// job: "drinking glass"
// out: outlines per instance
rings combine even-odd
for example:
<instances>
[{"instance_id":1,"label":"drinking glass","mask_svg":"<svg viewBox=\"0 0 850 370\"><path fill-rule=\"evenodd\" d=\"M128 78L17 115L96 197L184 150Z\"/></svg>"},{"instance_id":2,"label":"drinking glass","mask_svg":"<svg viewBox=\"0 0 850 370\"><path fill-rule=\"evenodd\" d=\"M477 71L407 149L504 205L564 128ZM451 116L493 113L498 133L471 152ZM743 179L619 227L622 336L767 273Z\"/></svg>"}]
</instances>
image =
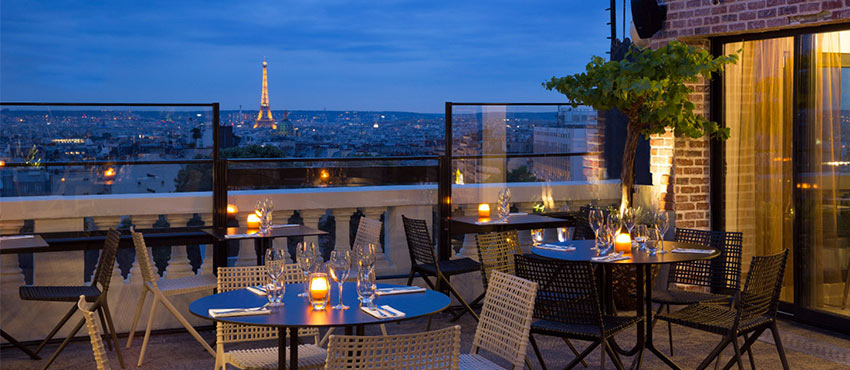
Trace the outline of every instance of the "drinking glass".
<instances>
[{"instance_id":1,"label":"drinking glass","mask_svg":"<svg viewBox=\"0 0 850 370\"><path fill-rule=\"evenodd\" d=\"M355 245L355 252L358 265L361 269L372 270L376 261L377 246L372 243L365 243L363 244Z\"/></svg>"},{"instance_id":2,"label":"drinking glass","mask_svg":"<svg viewBox=\"0 0 850 370\"><path fill-rule=\"evenodd\" d=\"M285 257L282 251L271 248L266 250L265 257L265 268L270 282L267 286L267 295L269 302L272 306L277 306L282 304L283 291L285 287L280 280L284 267L285 261L284 262Z\"/></svg>"},{"instance_id":3,"label":"drinking glass","mask_svg":"<svg viewBox=\"0 0 850 370\"><path fill-rule=\"evenodd\" d=\"M659 241L660 245L660 249L659 253L663 254L667 253L663 247L663 239L669 229L670 223L669 219L668 212L663 210L657 210L654 217L655 224L655 228L660 235Z\"/></svg>"},{"instance_id":4,"label":"drinking glass","mask_svg":"<svg viewBox=\"0 0 850 370\"><path fill-rule=\"evenodd\" d=\"M600 232L600 230L603 226L605 222L604 212L600 209L590 209L588 217L589 224L595 235L596 243L594 243L594 247L590 249L598 251L599 249L597 245Z\"/></svg>"},{"instance_id":5,"label":"drinking glass","mask_svg":"<svg viewBox=\"0 0 850 370\"><path fill-rule=\"evenodd\" d=\"M609 212L607 219L607 227L609 228L609 232L613 232L615 236L621 232L622 228L622 220L618 212Z\"/></svg>"},{"instance_id":6,"label":"drinking glass","mask_svg":"<svg viewBox=\"0 0 850 370\"><path fill-rule=\"evenodd\" d=\"M638 245L638 249L642 251L646 251L646 242L648 238L649 234L649 228L645 225L637 225L634 231L634 239Z\"/></svg>"},{"instance_id":7,"label":"drinking glass","mask_svg":"<svg viewBox=\"0 0 850 370\"><path fill-rule=\"evenodd\" d=\"M539 245L543 242L544 238L544 229L532 229L531 232L532 239L534 246Z\"/></svg>"},{"instance_id":8,"label":"drinking glass","mask_svg":"<svg viewBox=\"0 0 850 370\"><path fill-rule=\"evenodd\" d=\"M314 243L302 242L297 244L296 255L296 260L298 264L305 276L306 279L309 275L315 269L318 262L319 253ZM305 282L305 291L297 295L300 297L308 297L309 293L309 282Z\"/></svg>"},{"instance_id":9,"label":"drinking glass","mask_svg":"<svg viewBox=\"0 0 850 370\"><path fill-rule=\"evenodd\" d=\"M376 290L374 271L361 269L358 273L357 284L357 292L360 303L370 308L375 307L373 302Z\"/></svg>"},{"instance_id":10,"label":"drinking glass","mask_svg":"<svg viewBox=\"0 0 850 370\"><path fill-rule=\"evenodd\" d=\"M267 198L257 202L255 210L255 214L257 215L260 220L260 232L265 234L269 231L272 225L273 203L270 199Z\"/></svg>"},{"instance_id":11,"label":"drinking glass","mask_svg":"<svg viewBox=\"0 0 850 370\"><path fill-rule=\"evenodd\" d=\"M646 248L648 253L653 256L657 253L659 248L663 248L663 244L661 244L663 240L662 234L660 233L658 229L649 229L648 232L649 236L646 242L647 247Z\"/></svg>"},{"instance_id":12,"label":"drinking glass","mask_svg":"<svg viewBox=\"0 0 850 370\"><path fill-rule=\"evenodd\" d=\"M571 228L567 227L560 227L558 228L557 229L557 233L559 242L564 242L568 240L571 240Z\"/></svg>"},{"instance_id":13,"label":"drinking glass","mask_svg":"<svg viewBox=\"0 0 850 370\"><path fill-rule=\"evenodd\" d=\"M329 268L332 279L338 284L339 300L337 305L331 307L332 309L343 310L350 308L342 303L343 289L343 283L350 273L351 267L351 257L349 251L339 250L335 250L330 253Z\"/></svg>"},{"instance_id":14,"label":"drinking glass","mask_svg":"<svg viewBox=\"0 0 850 370\"><path fill-rule=\"evenodd\" d=\"M622 221L629 234L631 235L632 231L635 226L637 222L637 209L630 207L628 207L623 210L622 216Z\"/></svg>"},{"instance_id":15,"label":"drinking glass","mask_svg":"<svg viewBox=\"0 0 850 370\"><path fill-rule=\"evenodd\" d=\"M607 255L611 250L613 246L615 238L615 234L612 233L610 228L606 226L601 227L599 234L597 238L596 247L595 247L598 252L598 255Z\"/></svg>"}]
</instances>

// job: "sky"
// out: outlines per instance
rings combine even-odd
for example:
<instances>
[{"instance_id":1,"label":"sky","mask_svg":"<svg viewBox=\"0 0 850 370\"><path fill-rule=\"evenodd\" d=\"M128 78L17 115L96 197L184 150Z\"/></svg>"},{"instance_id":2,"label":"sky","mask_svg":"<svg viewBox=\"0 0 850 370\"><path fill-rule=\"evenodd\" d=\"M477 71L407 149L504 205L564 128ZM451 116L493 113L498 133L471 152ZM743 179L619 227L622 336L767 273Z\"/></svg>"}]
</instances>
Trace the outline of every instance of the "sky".
<instances>
[{"instance_id":1,"label":"sky","mask_svg":"<svg viewBox=\"0 0 850 370\"><path fill-rule=\"evenodd\" d=\"M604 56L609 46L607 1L565 0L478 0L472 1L410 0L348 1L329 0L255 1L61 1L3 0L0 4L0 101L201 103L220 102L223 109L255 110L259 107L263 58L269 62L269 100L272 110L376 110L442 112L445 102L562 102L565 98L540 86L545 79L581 72L592 55Z\"/></svg>"}]
</instances>

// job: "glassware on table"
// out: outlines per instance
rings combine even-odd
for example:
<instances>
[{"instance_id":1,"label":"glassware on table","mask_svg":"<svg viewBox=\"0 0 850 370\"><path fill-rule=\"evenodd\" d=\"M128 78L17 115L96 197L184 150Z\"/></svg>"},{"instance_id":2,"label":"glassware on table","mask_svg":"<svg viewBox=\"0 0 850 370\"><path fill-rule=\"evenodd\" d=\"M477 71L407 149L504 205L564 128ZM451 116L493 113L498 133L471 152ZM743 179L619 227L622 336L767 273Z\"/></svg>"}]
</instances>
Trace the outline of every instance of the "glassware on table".
<instances>
[{"instance_id":1,"label":"glassware on table","mask_svg":"<svg viewBox=\"0 0 850 370\"><path fill-rule=\"evenodd\" d=\"M362 243L355 246L355 256L359 269L372 270L376 262L377 254L377 245L370 243Z\"/></svg>"},{"instance_id":2,"label":"glassware on table","mask_svg":"<svg viewBox=\"0 0 850 370\"><path fill-rule=\"evenodd\" d=\"M270 305L277 306L282 304L282 299L285 289L285 285L282 283L281 278L285 263L285 257L282 251L272 248L266 249L265 258L265 266L266 272L269 278L269 284L267 284L267 296Z\"/></svg>"},{"instance_id":3,"label":"glassware on table","mask_svg":"<svg viewBox=\"0 0 850 370\"><path fill-rule=\"evenodd\" d=\"M568 227L560 227L558 228L557 229L557 233L559 242L564 242L570 240L571 240L572 235L571 234L572 229Z\"/></svg>"},{"instance_id":4,"label":"glassware on table","mask_svg":"<svg viewBox=\"0 0 850 370\"><path fill-rule=\"evenodd\" d=\"M624 226L627 230L630 236L637 222L637 215L638 211L634 208L628 207L623 210L621 217Z\"/></svg>"},{"instance_id":5,"label":"glassware on table","mask_svg":"<svg viewBox=\"0 0 850 370\"><path fill-rule=\"evenodd\" d=\"M498 193L497 211L498 221L501 222L507 222L509 218L510 214L510 208L511 192L509 188L505 188Z\"/></svg>"},{"instance_id":6,"label":"glassware on table","mask_svg":"<svg viewBox=\"0 0 850 370\"><path fill-rule=\"evenodd\" d=\"M301 269L303 274L305 275L305 279L308 278L310 273L314 271L317 267L319 256L319 254L315 244L311 242L302 242L297 244L296 253L296 261ZM305 284L305 291L297 295L300 297L307 297L309 294L309 280Z\"/></svg>"},{"instance_id":7,"label":"glassware on table","mask_svg":"<svg viewBox=\"0 0 850 370\"><path fill-rule=\"evenodd\" d=\"M313 310L323 310L328 306L330 298L330 292L331 286L328 278L328 274L321 268L317 268L317 272L313 272L309 274L308 279L309 287L310 285L308 299Z\"/></svg>"},{"instance_id":8,"label":"glassware on table","mask_svg":"<svg viewBox=\"0 0 850 370\"><path fill-rule=\"evenodd\" d=\"M532 241L535 246L542 244L544 240L544 229L540 228L542 229L533 229L529 232L531 232Z\"/></svg>"},{"instance_id":9,"label":"glassware on table","mask_svg":"<svg viewBox=\"0 0 850 370\"><path fill-rule=\"evenodd\" d=\"M667 211L661 210L657 210L654 216L655 228L660 235L659 241L660 245L659 249L660 249L659 253L663 254L668 252L664 251L663 244L664 238L669 228L670 224L669 215Z\"/></svg>"},{"instance_id":10,"label":"glassware on table","mask_svg":"<svg viewBox=\"0 0 850 370\"><path fill-rule=\"evenodd\" d=\"M595 244L598 255L607 255L613 248L614 243L616 235L612 231L607 225L603 225L603 227L601 228Z\"/></svg>"},{"instance_id":11,"label":"glassware on table","mask_svg":"<svg viewBox=\"0 0 850 370\"><path fill-rule=\"evenodd\" d=\"M260 221L260 233L266 233L270 230L272 225L273 203L270 199L266 198L258 202L255 209L255 213L258 217Z\"/></svg>"},{"instance_id":12,"label":"glassware on table","mask_svg":"<svg viewBox=\"0 0 850 370\"><path fill-rule=\"evenodd\" d=\"M610 212L607 216L606 222L606 226L609 228L609 232L611 232L615 235L619 234L622 229L623 225L622 220L618 212Z\"/></svg>"},{"instance_id":13,"label":"glassware on table","mask_svg":"<svg viewBox=\"0 0 850 370\"><path fill-rule=\"evenodd\" d=\"M376 292L375 277L373 270L360 269L358 273L356 286L358 298L362 304L370 308L374 308L374 300Z\"/></svg>"},{"instance_id":14,"label":"glassware on table","mask_svg":"<svg viewBox=\"0 0 850 370\"><path fill-rule=\"evenodd\" d=\"M636 226L633 233L634 235L634 239L637 244L638 250L642 251L646 251L646 242L648 238L649 234L649 228L645 225L641 224Z\"/></svg>"},{"instance_id":15,"label":"glassware on table","mask_svg":"<svg viewBox=\"0 0 850 370\"><path fill-rule=\"evenodd\" d=\"M600 209L590 209L588 216L589 225L593 231L595 235L595 240L594 247L590 249L594 250L599 251L597 244L601 229L605 223L605 217L603 211Z\"/></svg>"},{"instance_id":16,"label":"glassware on table","mask_svg":"<svg viewBox=\"0 0 850 370\"><path fill-rule=\"evenodd\" d=\"M343 283L349 276L351 269L351 256L349 251L339 250L333 250L330 255L330 259L328 265L331 276L338 286L339 298L338 304L331 307L332 309L343 310L350 308L343 304L342 298L343 292Z\"/></svg>"},{"instance_id":17,"label":"glassware on table","mask_svg":"<svg viewBox=\"0 0 850 370\"><path fill-rule=\"evenodd\" d=\"M648 253L652 256L656 255L659 248L664 248L662 243L663 239L662 235L658 229L648 229L648 234L649 236L646 242L646 249Z\"/></svg>"}]
</instances>

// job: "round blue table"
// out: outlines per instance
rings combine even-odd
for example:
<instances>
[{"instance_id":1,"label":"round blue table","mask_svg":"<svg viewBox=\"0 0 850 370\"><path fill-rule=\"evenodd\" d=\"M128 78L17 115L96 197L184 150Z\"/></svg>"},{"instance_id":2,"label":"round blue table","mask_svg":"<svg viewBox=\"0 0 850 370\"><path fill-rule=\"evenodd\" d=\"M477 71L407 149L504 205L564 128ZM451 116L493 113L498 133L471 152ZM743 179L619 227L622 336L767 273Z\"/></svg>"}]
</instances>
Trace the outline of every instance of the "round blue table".
<instances>
[{"instance_id":1,"label":"round blue table","mask_svg":"<svg viewBox=\"0 0 850 370\"><path fill-rule=\"evenodd\" d=\"M362 335L364 326L412 319L437 313L447 308L450 303L450 298L444 294L428 289L424 292L377 296L374 302L379 305L388 305L405 313L404 317L379 319L364 312L360 309L356 291L356 283L346 282L343 286L343 303L351 307L346 310L335 310L328 307L324 310L318 311L313 310L306 297L298 297L297 294L304 291L304 283L287 284L282 306L272 307L270 315L237 316L214 318L208 314L209 309L236 308L248 308L262 306L268 302L267 298L243 289L210 295L196 300L190 304L189 309L192 314L213 321L237 324L274 327L278 328L279 359L278 368L285 369L285 347L286 329L290 329L290 369L297 369L298 328L313 327L345 327L347 333L351 333L355 327L358 335ZM330 305L335 305L338 301L338 289L334 282L331 290ZM378 288L400 287L392 284L377 284Z\"/></svg>"}]
</instances>

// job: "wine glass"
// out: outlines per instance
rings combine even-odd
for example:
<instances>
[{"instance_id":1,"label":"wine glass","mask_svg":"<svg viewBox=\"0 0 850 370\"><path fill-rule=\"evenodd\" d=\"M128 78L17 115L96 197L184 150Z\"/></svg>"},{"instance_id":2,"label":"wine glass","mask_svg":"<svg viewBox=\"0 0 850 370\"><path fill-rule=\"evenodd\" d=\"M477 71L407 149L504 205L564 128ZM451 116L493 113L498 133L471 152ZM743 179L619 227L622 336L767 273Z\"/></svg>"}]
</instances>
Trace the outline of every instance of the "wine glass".
<instances>
[{"instance_id":1,"label":"wine glass","mask_svg":"<svg viewBox=\"0 0 850 370\"><path fill-rule=\"evenodd\" d=\"M637 209L630 207L626 207L623 211L621 218L624 225L630 235L637 222Z\"/></svg>"},{"instance_id":2,"label":"wine glass","mask_svg":"<svg viewBox=\"0 0 850 370\"><path fill-rule=\"evenodd\" d=\"M663 240L670 226L668 212L663 210L657 210L654 217L655 225L655 229L659 232L660 253L667 253L663 247Z\"/></svg>"},{"instance_id":3,"label":"wine glass","mask_svg":"<svg viewBox=\"0 0 850 370\"><path fill-rule=\"evenodd\" d=\"M607 255L610 251L610 249L614 242L615 238L615 234L613 234L612 229L605 224L600 230L598 237L597 236L598 242L596 248L599 255Z\"/></svg>"},{"instance_id":4,"label":"wine glass","mask_svg":"<svg viewBox=\"0 0 850 370\"><path fill-rule=\"evenodd\" d=\"M532 239L533 243L535 246L539 245L543 242L544 238L544 229L532 229L531 232Z\"/></svg>"},{"instance_id":5,"label":"wine glass","mask_svg":"<svg viewBox=\"0 0 850 370\"><path fill-rule=\"evenodd\" d=\"M588 217L589 224L595 235L596 243L598 241L600 230L603 226L605 222L604 212L600 209L590 209ZM594 242L594 247L590 249L598 251L599 250L598 246Z\"/></svg>"},{"instance_id":6,"label":"wine glass","mask_svg":"<svg viewBox=\"0 0 850 370\"><path fill-rule=\"evenodd\" d=\"M339 294L339 301L337 305L331 307L332 309L343 310L350 308L342 303L343 283L350 273L351 267L351 257L349 251L335 250L330 253L329 268L332 279L337 283Z\"/></svg>"},{"instance_id":7,"label":"wine glass","mask_svg":"<svg viewBox=\"0 0 850 370\"><path fill-rule=\"evenodd\" d=\"M636 225L634 232L634 239L638 245L638 249L642 251L646 251L646 242L648 238L649 234L649 228L645 225Z\"/></svg>"},{"instance_id":8,"label":"wine glass","mask_svg":"<svg viewBox=\"0 0 850 370\"><path fill-rule=\"evenodd\" d=\"M567 241L571 239L571 229L568 227L560 227L558 228L557 229L557 233L559 242L563 242Z\"/></svg>"},{"instance_id":9,"label":"wine glass","mask_svg":"<svg viewBox=\"0 0 850 370\"><path fill-rule=\"evenodd\" d=\"M270 279L270 284L267 285L267 295L270 304L274 306L282 304L283 289L286 287L279 281L284 268L284 261L285 257L281 251L273 248L266 249L265 258L265 266L266 272Z\"/></svg>"},{"instance_id":10,"label":"wine glass","mask_svg":"<svg viewBox=\"0 0 850 370\"><path fill-rule=\"evenodd\" d=\"M376 293L376 291L374 271L370 270L362 269L358 273L357 283L356 284L358 297L361 303L369 308L374 308L375 306L373 301Z\"/></svg>"},{"instance_id":11,"label":"wine glass","mask_svg":"<svg viewBox=\"0 0 850 370\"><path fill-rule=\"evenodd\" d=\"M656 254L660 246L662 253L663 251L663 237L659 230L654 228L648 230L649 236L646 242L647 247L646 248L648 253L652 256L656 255Z\"/></svg>"},{"instance_id":12,"label":"wine glass","mask_svg":"<svg viewBox=\"0 0 850 370\"><path fill-rule=\"evenodd\" d=\"M622 220L618 212L609 212L607 219L607 226L610 232L615 235L619 234L622 229Z\"/></svg>"},{"instance_id":13,"label":"wine glass","mask_svg":"<svg viewBox=\"0 0 850 370\"><path fill-rule=\"evenodd\" d=\"M316 247L314 243L301 242L297 244L296 255L296 260L298 264L305 276L305 279L308 278L310 273L315 269L319 255ZM305 291L297 295L300 297L307 297L309 294L309 282L305 282Z\"/></svg>"},{"instance_id":14,"label":"wine glass","mask_svg":"<svg viewBox=\"0 0 850 370\"><path fill-rule=\"evenodd\" d=\"M358 266L365 270L372 270L376 262L376 250L377 246L372 243L362 243L355 246L356 250L355 250Z\"/></svg>"}]
</instances>

